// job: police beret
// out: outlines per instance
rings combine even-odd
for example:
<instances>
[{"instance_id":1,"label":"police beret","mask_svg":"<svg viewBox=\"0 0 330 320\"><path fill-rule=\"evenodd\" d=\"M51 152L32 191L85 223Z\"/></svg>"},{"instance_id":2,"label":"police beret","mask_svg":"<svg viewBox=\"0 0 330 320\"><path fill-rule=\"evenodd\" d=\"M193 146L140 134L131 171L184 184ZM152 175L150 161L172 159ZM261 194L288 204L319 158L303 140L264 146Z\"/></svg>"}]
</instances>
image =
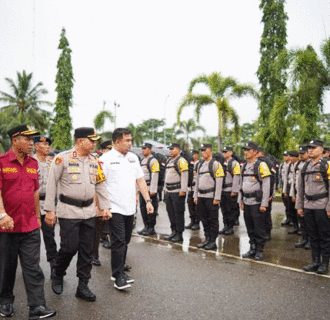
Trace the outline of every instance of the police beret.
<instances>
[{"instance_id":1,"label":"police beret","mask_svg":"<svg viewBox=\"0 0 330 320\"><path fill-rule=\"evenodd\" d=\"M179 148L180 149L181 148L179 143L173 143L171 142L168 147L170 149L174 148L175 147Z\"/></svg>"},{"instance_id":2,"label":"police beret","mask_svg":"<svg viewBox=\"0 0 330 320\"><path fill-rule=\"evenodd\" d=\"M308 152L308 147L304 145L305 146L300 146L299 148L299 152L300 154L304 154L304 153Z\"/></svg>"},{"instance_id":3,"label":"police beret","mask_svg":"<svg viewBox=\"0 0 330 320\"><path fill-rule=\"evenodd\" d=\"M204 149L208 148L212 149L212 144L201 144L200 149Z\"/></svg>"},{"instance_id":4,"label":"police beret","mask_svg":"<svg viewBox=\"0 0 330 320\"><path fill-rule=\"evenodd\" d=\"M199 151L194 149L190 152L193 154L199 154Z\"/></svg>"},{"instance_id":5,"label":"police beret","mask_svg":"<svg viewBox=\"0 0 330 320\"><path fill-rule=\"evenodd\" d=\"M100 144L101 148L101 149L105 149L107 148L111 149L112 147L112 140L107 140L105 141Z\"/></svg>"},{"instance_id":6,"label":"police beret","mask_svg":"<svg viewBox=\"0 0 330 320\"><path fill-rule=\"evenodd\" d=\"M152 144L148 143L143 143L142 148L150 148L151 149L152 148Z\"/></svg>"},{"instance_id":7,"label":"police beret","mask_svg":"<svg viewBox=\"0 0 330 320\"><path fill-rule=\"evenodd\" d=\"M88 127L82 127L80 128L75 129L74 137L77 139L80 138L88 138L94 141L102 139L98 136L94 128Z\"/></svg>"},{"instance_id":8,"label":"police beret","mask_svg":"<svg viewBox=\"0 0 330 320\"><path fill-rule=\"evenodd\" d=\"M308 147L316 147L320 146L323 147L323 141L314 139L311 139L309 142Z\"/></svg>"},{"instance_id":9,"label":"police beret","mask_svg":"<svg viewBox=\"0 0 330 320\"><path fill-rule=\"evenodd\" d=\"M223 148L222 151L222 152L233 151L233 148L229 146L227 146Z\"/></svg>"},{"instance_id":10,"label":"police beret","mask_svg":"<svg viewBox=\"0 0 330 320\"><path fill-rule=\"evenodd\" d=\"M15 127L9 130L7 133L9 135L10 139L16 136L22 135L23 136L29 136L38 135L41 133L37 132L39 131L33 130L27 125L22 125Z\"/></svg>"},{"instance_id":11,"label":"police beret","mask_svg":"<svg viewBox=\"0 0 330 320\"><path fill-rule=\"evenodd\" d=\"M252 149L253 150L257 150L258 146L255 142L251 141L249 141L245 143L243 147L243 149L248 150Z\"/></svg>"},{"instance_id":12,"label":"police beret","mask_svg":"<svg viewBox=\"0 0 330 320\"><path fill-rule=\"evenodd\" d=\"M289 155L293 157L299 157L299 152L294 150L292 150L288 152Z\"/></svg>"},{"instance_id":13,"label":"police beret","mask_svg":"<svg viewBox=\"0 0 330 320\"><path fill-rule=\"evenodd\" d=\"M48 137L42 136L43 135L38 135L33 137L33 142L35 143L44 142L48 142L50 146L52 144L52 140Z\"/></svg>"}]
</instances>

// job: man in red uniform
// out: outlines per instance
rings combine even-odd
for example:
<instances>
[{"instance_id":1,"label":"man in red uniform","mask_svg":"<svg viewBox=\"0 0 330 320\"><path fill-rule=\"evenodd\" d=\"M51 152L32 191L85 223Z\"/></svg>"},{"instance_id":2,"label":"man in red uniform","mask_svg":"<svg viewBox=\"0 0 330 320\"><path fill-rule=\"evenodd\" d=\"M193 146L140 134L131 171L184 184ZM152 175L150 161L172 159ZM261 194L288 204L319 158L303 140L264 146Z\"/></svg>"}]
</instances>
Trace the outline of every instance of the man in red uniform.
<instances>
[{"instance_id":1,"label":"man in red uniform","mask_svg":"<svg viewBox=\"0 0 330 320\"><path fill-rule=\"evenodd\" d=\"M26 290L29 309L29 319L40 319L52 317L56 314L56 311L47 308L44 293L44 276L39 264L40 262L40 216L39 201L38 164L36 160L28 155L33 151L33 143L32 136L38 133L32 130L26 125L21 125L8 131L12 144L12 148L6 153L0 155L0 316L5 317L10 317L14 315L13 305L15 297L13 293L17 266L18 257L19 255Z\"/></svg>"}]
</instances>

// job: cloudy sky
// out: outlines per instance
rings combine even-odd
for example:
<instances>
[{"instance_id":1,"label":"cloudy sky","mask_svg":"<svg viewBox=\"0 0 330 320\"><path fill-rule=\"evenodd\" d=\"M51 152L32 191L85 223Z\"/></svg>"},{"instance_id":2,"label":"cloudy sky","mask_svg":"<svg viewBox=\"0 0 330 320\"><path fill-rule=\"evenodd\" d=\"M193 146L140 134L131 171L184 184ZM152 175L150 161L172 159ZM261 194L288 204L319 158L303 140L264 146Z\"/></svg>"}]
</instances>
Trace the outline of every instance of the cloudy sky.
<instances>
[{"instance_id":1,"label":"cloudy sky","mask_svg":"<svg viewBox=\"0 0 330 320\"><path fill-rule=\"evenodd\" d=\"M262 13L259 9L260 0L237 0L233 1L215 0L166 0L96 0L92 1L80 0L0 0L0 90L10 92L4 77L16 79L16 71L33 72L35 83L41 80L49 93L45 99L54 102L56 98L55 85L56 65L60 52L57 48L62 27L64 27L72 50L72 60L75 82L73 92L74 107L71 111L74 127L92 126L95 115L102 109L105 100L107 110L114 112L114 101L121 105L117 110L117 126L125 126L132 121L136 125L149 118L166 118L167 125L171 126L176 120L176 111L182 97L186 94L189 82L195 77L203 73L221 72L223 76L233 76L240 82L246 82L258 85L256 74L260 58L259 45L263 27L261 20ZM288 48L304 47L310 43L318 53L322 40L330 36L330 0L287 0L286 8L289 18L287 26ZM258 115L257 104L251 97L231 101L240 116L240 123L254 121ZM209 135L216 135L216 108L211 106L206 108L200 123L206 128ZM182 119L193 118L193 106L185 110ZM203 86L197 86L196 92L203 93L207 92ZM328 97L325 111L330 112ZM109 123L107 129L113 130L113 125Z\"/></svg>"}]
</instances>

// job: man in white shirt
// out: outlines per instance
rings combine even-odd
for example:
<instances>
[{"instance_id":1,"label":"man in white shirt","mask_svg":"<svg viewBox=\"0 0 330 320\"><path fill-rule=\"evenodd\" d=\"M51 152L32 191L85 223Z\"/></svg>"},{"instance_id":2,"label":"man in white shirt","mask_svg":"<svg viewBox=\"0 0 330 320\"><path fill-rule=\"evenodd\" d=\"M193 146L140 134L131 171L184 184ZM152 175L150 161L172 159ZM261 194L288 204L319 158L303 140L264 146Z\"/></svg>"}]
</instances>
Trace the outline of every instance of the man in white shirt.
<instances>
[{"instance_id":1,"label":"man in white shirt","mask_svg":"<svg viewBox=\"0 0 330 320\"><path fill-rule=\"evenodd\" d=\"M136 211L136 184L146 202L147 212L152 213L154 211L149 194L148 189L138 157L130 151L132 143L132 137L130 131L125 128L117 128L113 133L113 141L114 145L112 150L101 156L100 161L105 175L107 179L106 184L111 205L112 211L112 218L110 222L111 244L111 259L112 275L111 279L115 282L113 287L122 290L130 287L134 280L123 272L127 253L128 243L130 242L134 219L134 214Z\"/></svg>"}]
</instances>

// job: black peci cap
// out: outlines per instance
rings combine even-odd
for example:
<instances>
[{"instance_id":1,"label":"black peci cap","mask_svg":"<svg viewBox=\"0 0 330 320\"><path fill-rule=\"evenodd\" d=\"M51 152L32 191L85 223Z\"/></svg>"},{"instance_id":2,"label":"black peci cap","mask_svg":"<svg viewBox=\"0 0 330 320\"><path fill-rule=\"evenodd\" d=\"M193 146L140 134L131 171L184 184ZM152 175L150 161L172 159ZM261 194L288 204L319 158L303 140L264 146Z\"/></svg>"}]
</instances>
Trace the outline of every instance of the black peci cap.
<instances>
[{"instance_id":1,"label":"black peci cap","mask_svg":"<svg viewBox=\"0 0 330 320\"><path fill-rule=\"evenodd\" d=\"M249 141L245 143L242 149L247 150L257 150L258 146L255 142L251 141Z\"/></svg>"},{"instance_id":2,"label":"black peci cap","mask_svg":"<svg viewBox=\"0 0 330 320\"><path fill-rule=\"evenodd\" d=\"M319 147L317 146L323 147L323 141L315 139L311 139L309 142L308 147Z\"/></svg>"},{"instance_id":3,"label":"black peci cap","mask_svg":"<svg viewBox=\"0 0 330 320\"><path fill-rule=\"evenodd\" d=\"M105 141L100 144L101 148L101 149L105 149L107 148L111 149L112 147L112 140L107 140Z\"/></svg>"},{"instance_id":4,"label":"black peci cap","mask_svg":"<svg viewBox=\"0 0 330 320\"><path fill-rule=\"evenodd\" d=\"M142 148L147 148L152 149L152 144L148 143L143 143Z\"/></svg>"},{"instance_id":5,"label":"black peci cap","mask_svg":"<svg viewBox=\"0 0 330 320\"><path fill-rule=\"evenodd\" d=\"M52 140L48 137L46 137L41 135L37 135L39 136L34 136L33 139L34 144L42 142L48 142L50 146L52 144Z\"/></svg>"},{"instance_id":6,"label":"black peci cap","mask_svg":"<svg viewBox=\"0 0 330 320\"><path fill-rule=\"evenodd\" d=\"M80 138L88 138L94 141L96 141L101 139L100 136L98 136L95 129L90 127L83 127L75 129L74 137L77 139Z\"/></svg>"},{"instance_id":7,"label":"black peci cap","mask_svg":"<svg viewBox=\"0 0 330 320\"><path fill-rule=\"evenodd\" d=\"M175 147L179 148L180 150L181 148L181 147L179 143L173 143L171 142L168 147L170 149L174 148Z\"/></svg>"},{"instance_id":8,"label":"black peci cap","mask_svg":"<svg viewBox=\"0 0 330 320\"><path fill-rule=\"evenodd\" d=\"M227 146L223 148L222 151L223 152L233 151L233 148L231 146Z\"/></svg>"},{"instance_id":9,"label":"black peci cap","mask_svg":"<svg viewBox=\"0 0 330 320\"><path fill-rule=\"evenodd\" d=\"M26 125L22 125L15 127L9 130L7 133L10 138L11 139L16 136L21 136L19 135L25 136L29 136L40 135L40 133L38 131L34 130L31 129L30 126Z\"/></svg>"}]
</instances>

